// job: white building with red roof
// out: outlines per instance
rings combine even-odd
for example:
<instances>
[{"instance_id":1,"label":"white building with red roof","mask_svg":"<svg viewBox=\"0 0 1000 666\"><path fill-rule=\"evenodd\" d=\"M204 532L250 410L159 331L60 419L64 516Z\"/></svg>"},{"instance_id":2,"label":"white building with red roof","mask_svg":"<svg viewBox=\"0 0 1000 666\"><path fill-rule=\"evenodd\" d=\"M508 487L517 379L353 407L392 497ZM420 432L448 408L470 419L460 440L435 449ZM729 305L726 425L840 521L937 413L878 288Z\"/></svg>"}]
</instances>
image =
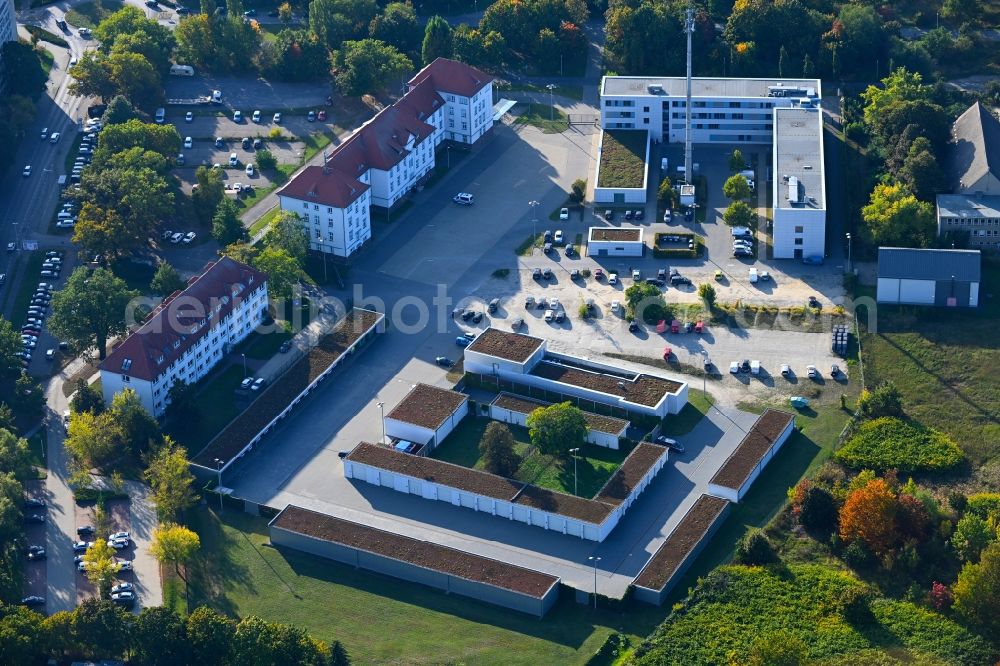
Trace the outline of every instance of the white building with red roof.
<instances>
[{"instance_id":1,"label":"white building with red roof","mask_svg":"<svg viewBox=\"0 0 1000 666\"><path fill-rule=\"evenodd\" d=\"M119 344L100 365L103 396L106 404L110 404L115 394L127 388L135 390L143 406L155 417L162 416L169 402L168 391L180 379L191 385L206 375L234 345L246 338L264 319L268 308L267 277L256 269L226 257L207 265L202 273L189 279L187 289L170 294L150 315L145 323Z\"/></svg>"},{"instance_id":2,"label":"white building with red roof","mask_svg":"<svg viewBox=\"0 0 1000 666\"><path fill-rule=\"evenodd\" d=\"M307 167L277 192L282 210L296 213L303 221L313 250L344 257L350 256L371 237L370 206L390 208L406 195L435 167L435 149L445 140L472 145L492 128L492 77L471 66L439 57L409 80L404 96L378 113L329 154L324 165Z\"/></svg>"}]
</instances>

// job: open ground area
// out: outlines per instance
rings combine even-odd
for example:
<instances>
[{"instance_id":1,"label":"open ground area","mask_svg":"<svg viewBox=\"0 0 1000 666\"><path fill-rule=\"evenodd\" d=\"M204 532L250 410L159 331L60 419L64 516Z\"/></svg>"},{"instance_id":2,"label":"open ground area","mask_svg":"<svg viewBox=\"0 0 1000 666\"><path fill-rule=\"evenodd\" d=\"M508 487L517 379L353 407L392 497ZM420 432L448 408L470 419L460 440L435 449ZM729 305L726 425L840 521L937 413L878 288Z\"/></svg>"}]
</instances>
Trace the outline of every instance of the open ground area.
<instances>
[{"instance_id":1,"label":"open ground area","mask_svg":"<svg viewBox=\"0 0 1000 666\"><path fill-rule=\"evenodd\" d=\"M605 130L600 160L600 171L598 187L610 187L639 188L643 186L646 170L646 156L648 137L646 130Z\"/></svg>"}]
</instances>

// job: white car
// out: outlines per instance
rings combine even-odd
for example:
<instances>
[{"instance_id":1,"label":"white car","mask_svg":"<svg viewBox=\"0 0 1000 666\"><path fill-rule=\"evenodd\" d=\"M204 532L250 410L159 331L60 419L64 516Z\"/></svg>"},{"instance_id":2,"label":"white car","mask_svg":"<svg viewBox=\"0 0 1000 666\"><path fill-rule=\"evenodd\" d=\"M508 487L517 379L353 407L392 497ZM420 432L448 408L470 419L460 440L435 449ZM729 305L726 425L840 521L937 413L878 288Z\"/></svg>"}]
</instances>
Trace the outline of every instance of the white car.
<instances>
[{"instance_id":1,"label":"white car","mask_svg":"<svg viewBox=\"0 0 1000 666\"><path fill-rule=\"evenodd\" d=\"M42 130L42 131L40 136L41 140L46 140L48 137L48 129L47 127Z\"/></svg>"},{"instance_id":2,"label":"white car","mask_svg":"<svg viewBox=\"0 0 1000 666\"><path fill-rule=\"evenodd\" d=\"M740 364L736 361L730 362L729 371L732 374L738 374L740 371Z\"/></svg>"},{"instance_id":3,"label":"white car","mask_svg":"<svg viewBox=\"0 0 1000 666\"><path fill-rule=\"evenodd\" d=\"M618 283L618 274L613 272L608 274L608 284L610 285L614 285Z\"/></svg>"},{"instance_id":4,"label":"white car","mask_svg":"<svg viewBox=\"0 0 1000 666\"><path fill-rule=\"evenodd\" d=\"M191 149L193 146L193 141L192 137L188 136L189 137L185 137L183 145L185 149Z\"/></svg>"},{"instance_id":5,"label":"white car","mask_svg":"<svg viewBox=\"0 0 1000 666\"><path fill-rule=\"evenodd\" d=\"M194 118L193 113L189 111L185 115L185 122L192 122Z\"/></svg>"},{"instance_id":6,"label":"white car","mask_svg":"<svg viewBox=\"0 0 1000 666\"><path fill-rule=\"evenodd\" d=\"M116 539L114 540L108 540L107 545L117 550L121 550L126 548L130 545L130 541L125 539Z\"/></svg>"},{"instance_id":7,"label":"white car","mask_svg":"<svg viewBox=\"0 0 1000 666\"><path fill-rule=\"evenodd\" d=\"M196 236L196 232L189 232L184 235L182 242L185 244L190 244L195 240Z\"/></svg>"},{"instance_id":8,"label":"white car","mask_svg":"<svg viewBox=\"0 0 1000 666\"><path fill-rule=\"evenodd\" d=\"M610 307L612 312L618 313L621 307L620 302L616 300L613 300Z\"/></svg>"},{"instance_id":9,"label":"white car","mask_svg":"<svg viewBox=\"0 0 1000 666\"><path fill-rule=\"evenodd\" d=\"M782 364L780 370L782 377L787 377L791 376L792 372L789 364Z\"/></svg>"},{"instance_id":10,"label":"white car","mask_svg":"<svg viewBox=\"0 0 1000 666\"><path fill-rule=\"evenodd\" d=\"M111 589L111 593L114 594L122 592L134 592L134 587L132 583L125 582L114 585Z\"/></svg>"},{"instance_id":11,"label":"white car","mask_svg":"<svg viewBox=\"0 0 1000 666\"><path fill-rule=\"evenodd\" d=\"M112 558L115 564L119 565L119 571L133 571L133 564L131 560L127 560L118 558Z\"/></svg>"},{"instance_id":12,"label":"white car","mask_svg":"<svg viewBox=\"0 0 1000 666\"><path fill-rule=\"evenodd\" d=\"M31 167L30 165L26 165L22 171L22 175L25 177L29 177L31 174Z\"/></svg>"},{"instance_id":13,"label":"white car","mask_svg":"<svg viewBox=\"0 0 1000 666\"><path fill-rule=\"evenodd\" d=\"M255 167L254 167L253 163L248 163L245 168L245 172L247 176L253 176L255 171Z\"/></svg>"},{"instance_id":14,"label":"white car","mask_svg":"<svg viewBox=\"0 0 1000 666\"><path fill-rule=\"evenodd\" d=\"M252 114L252 121L255 123L259 123L261 119L261 111L259 110L254 110Z\"/></svg>"},{"instance_id":15,"label":"white car","mask_svg":"<svg viewBox=\"0 0 1000 666\"><path fill-rule=\"evenodd\" d=\"M111 540L121 540L119 539L130 540L130 533L127 531L121 531L109 535L108 539Z\"/></svg>"},{"instance_id":16,"label":"white car","mask_svg":"<svg viewBox=\"0 0 1000 666\"><path fill-rule=\"evenodd\" d=\"M460 192L453 197L453 201L457 204L464 205L472 205L474 202L474 198L472 194Z\"/></svg>"},{"instance_id":17,"label":"white car","mask_svg":"<svg viewBox=\"0 0 1000 666\"><path fill-rule=\"evenodd\" d=\"M814 379L819 378L819 373L815 365L807 365L807 374L809 378Z\"/></svg>"},{"instance_id":18,"label":"white car","mask_svg":"<svg viewBox=\"0 0 1000 666\"><path fill-rule=\"evenodd\" d=\"M560 209L559 218L561 220L568 220L569 218L569 209L565 207L564 207Z\"/></svg>"},{"instance_id":19,"label":"white car","mask_svg":"<svg viewBox=\"0 0 1000 666\"><path fill-rule=\"evenodd\" d=\"M557 244L561 244L563 241L563 232L560 230L556 230L554 234L554 242Z\"/></svg>"},{"instance_id":20,"label":"white car","mask_svg":"<svg viewBox=\"0 0 1000 666\"><path fill-rule=\"evenodd\" d=\"M170 242L174 244L180 243L184 239L184 234L179 232L175 232L171 237Z\"/></svg>"},{"instance_id":21,"label":"white car","mask_svg":"<svg viewBox=\"0 0 1000 666\"><path fill-rule=\"evenodd\" d=\"M272 119L273 123L278 124L282 122L282 112L278 112L274 114Z\"/></svg>"},{"instance_id":22,"label":"white car","mask_svg":"<svg viewBox=\"0 0 1000 666\"><path fill-rule=\"evenodd\" d=\"M164 230L161 234L161 240L168 240L173 236L174 232L171 230Z\"/></svg>"},{"instance_id":23,"label":"white car","mask_svg":"<svg viewBox=\"0 0 1000 666\"><path fill-rule=\"evenodd\" d=\"M61 136L60 132L55 132L51 134L50 139L50 143L54 144L58 142Z\"/></svg>"}]
</instances>

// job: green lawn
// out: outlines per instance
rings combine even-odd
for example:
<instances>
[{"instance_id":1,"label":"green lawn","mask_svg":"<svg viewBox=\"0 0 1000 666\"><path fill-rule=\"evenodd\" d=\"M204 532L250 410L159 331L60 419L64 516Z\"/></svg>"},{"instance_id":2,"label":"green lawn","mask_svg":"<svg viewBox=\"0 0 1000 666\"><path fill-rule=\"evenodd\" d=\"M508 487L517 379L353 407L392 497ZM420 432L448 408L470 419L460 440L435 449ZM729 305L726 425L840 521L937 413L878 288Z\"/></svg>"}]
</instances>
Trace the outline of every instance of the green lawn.
<instances>
[{"instance_id":1,"label":"green lawn","mask_svg":"<svg viewBox=\"0 0 1000 666\"><path fill-rule=\"evenodd\" d=\"M95 28L99 22L122 7L124 3L119 0L92 0L79 4L65 13L65 20L71 25L78 28Z\"/></svg>"},{"instance_id":2,"label":"green lawn","mask_svg":"<svg viewBox=\"0 0 1000 666\"><path fill-rule=\"evenodd\" d=\"M197 403L202 406L199 418L186 420L183 424L167 420L164 429L173 439L187 448L189 454L193 455L199 451L241 411L236 402L235 391L244 378L243 365L235 364L219 372L214 372L198 383Z\"/></svg>"},{"instance_id":3,"label":"green lawn","mask_svg":"<svg viewBox=\"0 0 1000 666\"><path fill-rule=\"evenodd\" d=\"M277 353L280 346L284 341L290 339L291 335L283 330L264 334L253 332L240 346L237 351L246 354L247 358L259 360L264 360L269 359Z\"/></svg>"},{"instance_id":4,"label":"green lawn","mask_svg":"<svg viewBox=\"0 0 1000 666\"><path fill-rule=\"evenodd\" d=\"M561 492L574 494L574 468L572 458L568 456L564 458L545 455L535 451L531 445L527 429L511 425L510 429L515 439L515 451L524 458L515 478L522 481ZM582 497L592 498L622 463L628 451L623 449L617 451L585 443L581 448L581 454L576 462L577 494ZM472 418L464 420L431 455L435 458L467 467L483 469L483 463L479 457L478 445L489 423L489 419Z\"/></svg>"},{"instance_id":5,"label":"green lawn","mask_svg":"<svg viewBox=\"0 0 1000 666\"><path fill-rule=\"evenodd\" d=\"M45 478L47 467L47 429L43 427L28 439L30 460L31 464L36 468L36 478Z\"/></svg>"},{"instance_id":6,"label":"green lawn","mask_svg":"<svg viewBox=\"0 0 1000 666\"><path fill-rule=\"evenodd\" d=\"M266 520L226 509L221 524L214 512L201 508L189 512L190 525L201 537L201 553L187 570L190 608L205 604L238 618L253 614L268 620L291 623L328 642L342 640L354 664L460 664L493 665L585 664L610 634L621 631L635 644L666 616L666 609L635 605L619 610L594 609L574 602L568 594L543 620L298 552L276 549L267 544ZM170 583L168 601L183 610L183 592Z\"/></svg>"},{"instance_id":7,"label":"green lawn","mask_svg":"<svg viewBox=\"0 0 1000 666\"><path fill-rule=\"evenodd\" d=\"M600 156L599 178L598 187L609 187L639 188L643 187L646 169L645 161L647 148L648 134L645 130L608 130L604 132Z\"/></svg>"},{"instance_id":8,"label":"green lawn","mask_svg":"<svg viewBox=\"0 0 1000 666\"><path fill-rule=\"evenodd\" d=\"M516 124L528 124L539 128L545 133L563 133L569 128L567 115L559 109L545 104L538 104L534 103L528 105L528 110L517 116L515 120Z\"/></svg>"},{"instance_id":9,"label":"green lawn","mask_svg":"<svg viewBox=\"0 0 1000 666\"><path fill-rule=\"evenodd\" d=\"M549 90L544 86L528 83L509 83L500 85L497 89L502 97L504 91L515 91L536 92L549 93ZM579 85L562 85L556 87L552 92L555 96L559 96L578 101L582 101L583 95L583 88Z\"/></svg>"}]
</instances>

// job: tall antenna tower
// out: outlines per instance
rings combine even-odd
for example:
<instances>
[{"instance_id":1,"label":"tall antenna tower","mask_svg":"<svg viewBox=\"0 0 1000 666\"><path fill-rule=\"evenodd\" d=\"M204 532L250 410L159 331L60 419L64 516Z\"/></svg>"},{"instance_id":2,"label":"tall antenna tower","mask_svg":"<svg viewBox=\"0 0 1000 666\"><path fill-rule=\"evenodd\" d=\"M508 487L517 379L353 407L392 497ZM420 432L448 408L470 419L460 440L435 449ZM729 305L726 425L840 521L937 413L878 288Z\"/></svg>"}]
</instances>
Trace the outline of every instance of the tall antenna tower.
<instances>
[{"instance_id":1,"label":"tall antenna tower","mask_svg":"<svg viewBox=\"0 0 1000 666\"><path fill-rule=\"evenodd\" d=\"M686 113L685 140L685 183L693 184L692 159L692 105L691 101L692 89L692 35L695 29L693 8L689 5L686 11L685 30L687 37L686 82Z\"/></svg>"}]
</instances>

